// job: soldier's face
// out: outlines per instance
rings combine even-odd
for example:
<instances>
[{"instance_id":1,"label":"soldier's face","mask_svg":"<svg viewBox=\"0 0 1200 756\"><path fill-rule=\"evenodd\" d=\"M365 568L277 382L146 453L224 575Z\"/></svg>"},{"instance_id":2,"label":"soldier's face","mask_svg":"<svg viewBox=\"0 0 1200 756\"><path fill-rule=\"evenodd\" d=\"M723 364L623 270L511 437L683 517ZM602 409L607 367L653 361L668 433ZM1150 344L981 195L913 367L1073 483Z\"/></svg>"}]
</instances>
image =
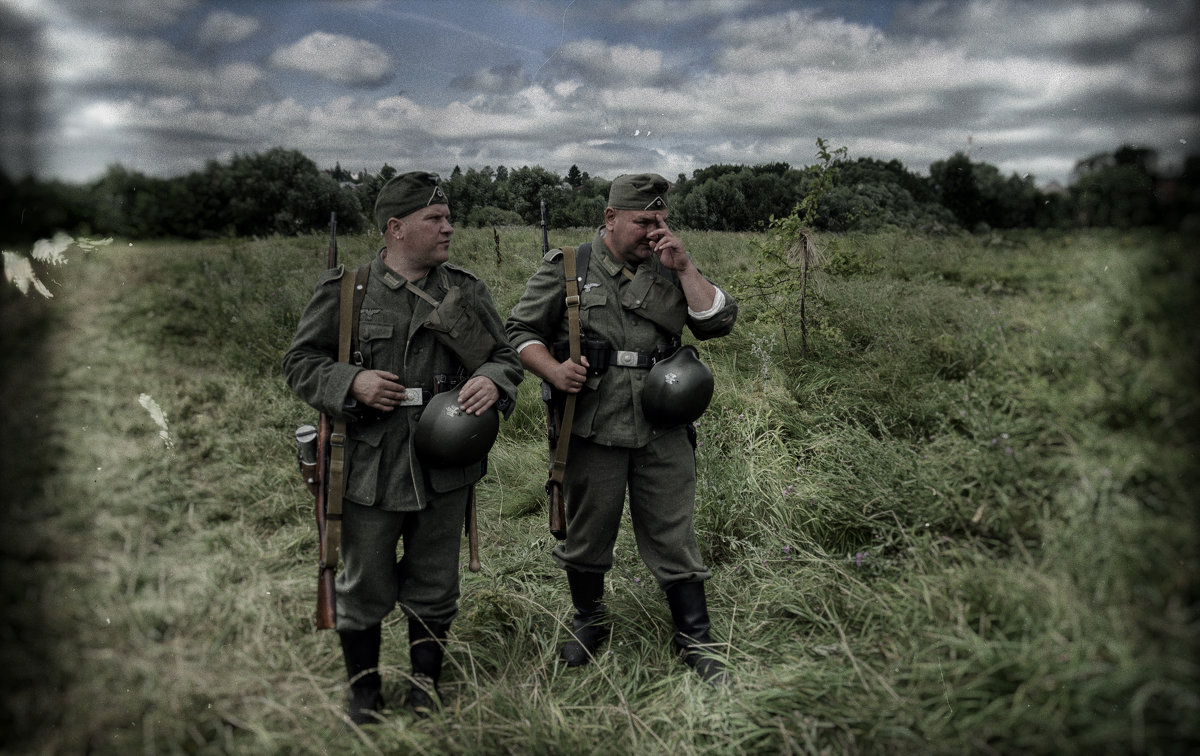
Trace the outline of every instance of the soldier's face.
<instances>
[{"instance_id":1,"label":"soldier's face","mask_svg":"<svg viewBox=\"0 0 1200 756\"><path fill-rule=\"evenodd\" d=\"M607 207L605 214L608 247L618 259L635 265L647 259L654 252L647 234L665 224L666 211L615 210Z\"/></svg>"},{"instance_id":2,"label":"soldier's face","mask_svg":"<svg viewBox=\"0 0 1200 756\"><path fill-rule=\"evenodd\" d=\"M398 225L399 240L405 255L413 266L429 269L448 260L450 243L453 228L449 221L450 213L449 207L444 204L436 204L420 209L403 218Z\"/></svg>"}]
</instances>

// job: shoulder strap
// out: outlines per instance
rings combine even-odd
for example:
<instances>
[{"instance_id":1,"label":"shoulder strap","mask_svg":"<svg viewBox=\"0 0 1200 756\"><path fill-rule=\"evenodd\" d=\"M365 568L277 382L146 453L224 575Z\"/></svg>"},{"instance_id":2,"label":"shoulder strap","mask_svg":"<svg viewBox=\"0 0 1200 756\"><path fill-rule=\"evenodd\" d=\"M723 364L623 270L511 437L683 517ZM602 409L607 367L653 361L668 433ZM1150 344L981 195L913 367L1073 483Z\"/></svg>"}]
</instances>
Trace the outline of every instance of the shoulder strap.
<instances>
[{"instance_id":1,"label":"shoulder strap","mask_svg":"<svg viewBox=\"0 0 1200 756\"><path fill-rule=\"evenodd\" d=\"M350 362L351 340L354 327L354 311L353 306L354 278L343 274L340 281L339 320L339 337L338 362Z\"/></svg>"},{"instance_id":2,"label":"shoulder strap","mask_svg":"<svg viewBox=\"0 0 1200 756\"><path fill-rule=\"evenodd\" d=\"M355 276L350 315L351 322L350 345L349 356L353 356L361 364L359 356L359 327L360 315L370 274L371 263L366 263L358 268Z\"/></svg>"},{"instance_id":3,"label":"shoulder strap","mask_svg":"<svg viewBox=\"0 0 1200 756\"><path fill-rule=\"evenodd\" d=\"M590 262L591 242L587 242L576 248L576 258L577 280L581 288L586 282Z\"/></svg>"},{"instance_id":4,"label":"shoulder strap","mask_svg":"<svg viewBox=\"0 0 1200 756\"><path fill-rule=\"evenodd\" d=\"M568 338L571 360L577 363L581 362L581 345L579 311L580 304L576 249L572 247L563 247L564 279L566 294L565 300L568 316ZM551 480L561 486L565 469L573 420L573 416L577 394L567 394L557 434L558 439L551 471Z\"/></svg>"},{"instance_id":5,"label":"shoulder strap","mask_svg":"<svg viewBox=\"0 0 1200 756\"><path fill-rule=\"evenodd\" d=\"M566 293L565 300L568 317L568 338L570 346L570 356L573 361L579 362L581 357L579 309L580 305L578 271L578 260L575 247L563 247L564 280Z\"/></svg>"}]
</instances>

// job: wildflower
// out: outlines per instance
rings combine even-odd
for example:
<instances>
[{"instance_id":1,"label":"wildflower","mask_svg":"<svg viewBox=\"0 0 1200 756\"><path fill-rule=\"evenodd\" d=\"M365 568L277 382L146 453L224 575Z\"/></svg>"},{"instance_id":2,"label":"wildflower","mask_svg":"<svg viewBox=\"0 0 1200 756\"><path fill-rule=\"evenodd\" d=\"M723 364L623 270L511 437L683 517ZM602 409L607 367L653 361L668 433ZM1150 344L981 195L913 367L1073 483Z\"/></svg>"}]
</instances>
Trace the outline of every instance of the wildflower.
<instances>
[{"instance_id":1,"label":"wildflower","mask_svg":"<svg viewBox=\"0 0 1200 756\"><path fill-rule=\"evenodd\" d=\"M856 566L861 567L864 559L866 555L866 552L861 551L856 553L855 558Z\"/></svg>"},{"instance_id":2,"label":"wildflower","mask_svg":"<svg viewBox=\"0 0 1200 756\"><path fill-rule=\"evenodd\" d=\"M789 545L785 545L783 548L783 553L786 554L790 554L791 549Z\"/></svg>"}]
</instances>

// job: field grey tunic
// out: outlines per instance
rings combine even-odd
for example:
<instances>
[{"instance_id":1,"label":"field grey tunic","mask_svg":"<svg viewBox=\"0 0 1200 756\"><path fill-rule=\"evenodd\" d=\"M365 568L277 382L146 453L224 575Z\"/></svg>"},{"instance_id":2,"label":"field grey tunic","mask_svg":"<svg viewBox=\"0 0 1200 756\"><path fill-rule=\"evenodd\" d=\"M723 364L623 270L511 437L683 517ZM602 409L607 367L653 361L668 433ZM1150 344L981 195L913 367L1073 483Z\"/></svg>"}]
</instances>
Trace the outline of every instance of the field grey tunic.
<instances>
[{"instance_id":1,"label":"field grey tunic","mask_svg":"<svg viewBox=\"0 0 1200 756\"><path fill-rule=\"evenodd\" d=\"M696 464L688 427L653 427L642 414L641 396L648 370L613 364L602 375L590 375L577 399L571 441L563 482L567 524L567 539L554 549L553 556L561 567L584 572L606 572L612 566L612 554L627 486L634 530L641 556L662 587L676 582L706 579L710 574L699 555L693 528ZM602 340L615 349L651 353L661 344L678 343L685 326L700 340L729 334L736 320L737 304L722 290L723 305L701 318L689 311L682 289L654 255L636 267L625 266L608 251L601 228L593 239L585 283L580 292L580 321L584 338ZM533 340L550 347L568 337L562 251L549 251L505 324L508 336L514 347Z\"/></svg>"},{"instance_id":2,"label":"field grey tunic","mask_svg":"<svg viewBox=\"0 0 1200 756\"><path fill-rule=\"evenodd\" d=\"M348 423L342 555L344 566L337 578L339 630L365 628L377 623L400 602L406 614L428 620L449 621L457 610L459 548L469 487L485 474L486 460L462 468L426 469L421 465L411 441L424 407L398 407L381 420ZM455 375L461 368L459 360L424 324L434 306L406 289L404 280L375 256L359 319L360 348L364 366L336 362L341 268L323 273L299 323L296 335L282 362L287 383L303 401L329 416L341 417L354 376L365 367L393 372L405 388L422 387L430 396L436 375ZM509 415L523 374L516 352L507 342L499 315L484 284L467 271L444 263L414 284L440 302L452 287L459 287L464 299L496 341L489 359L465 378L482 375L491 379L500 391L502 413ZM404 541L403 558L396 563L397 541Z\"/></svg>"}]
</instances>

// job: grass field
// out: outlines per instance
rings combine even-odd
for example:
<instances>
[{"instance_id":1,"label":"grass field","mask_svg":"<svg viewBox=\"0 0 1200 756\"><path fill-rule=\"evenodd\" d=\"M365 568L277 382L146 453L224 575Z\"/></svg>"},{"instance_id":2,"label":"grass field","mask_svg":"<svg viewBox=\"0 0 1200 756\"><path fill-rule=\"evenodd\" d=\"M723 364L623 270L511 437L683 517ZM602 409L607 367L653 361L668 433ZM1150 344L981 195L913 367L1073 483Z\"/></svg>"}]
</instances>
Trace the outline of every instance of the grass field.
<instances>
[{"instance_id":1,"label":"grass field","mask_svg":"<svg viewBox=\"0 0 1200 756\"><path fill-rule=\"evenodd\" d=\"M979 237L898 233L822 238L824 264L808 290L807 350L802 354L799 322L779 319L780 299L736 286L756 268L762 234L681 234L704 271L741 295L741 317L733 336L699 345L718 382L714 401L699 424L697 527L714 579L708 584L714 628L735 677L729 688L710 689L672 655L668 609L623 527L608 602L617 619L613 640L597 664L571 671L556 660L570 603L544 518L544 418L535 380L522 383L518 409L503 428L479 493L483 571L464 574L460 614L451 632L442 714L421 722L394 707L378 727L345 732L341 718L343 671L335 634L313 629L317 558L311 500L295 468L292 431L316 416L283 386L279 361L326 256L324 237L177 243L118 242L45 272L54 299L6 295L2 304L4 489L2 753L664 753L1184 753L1200 748L1200 698L1197 694L1197 342L1192 307L1200 266L1184 239L1156 233L1015 234ZM486 279L504 315L541 256L536 229L459 230L453 259ZM397 614L384 627L384 697L398 705L406 686L405 626ZM353 264L370 257L375 241L344 236L341 257ZM551 244L586 241L588 231L552 233Z\"/></svg>"}]
</instances>

